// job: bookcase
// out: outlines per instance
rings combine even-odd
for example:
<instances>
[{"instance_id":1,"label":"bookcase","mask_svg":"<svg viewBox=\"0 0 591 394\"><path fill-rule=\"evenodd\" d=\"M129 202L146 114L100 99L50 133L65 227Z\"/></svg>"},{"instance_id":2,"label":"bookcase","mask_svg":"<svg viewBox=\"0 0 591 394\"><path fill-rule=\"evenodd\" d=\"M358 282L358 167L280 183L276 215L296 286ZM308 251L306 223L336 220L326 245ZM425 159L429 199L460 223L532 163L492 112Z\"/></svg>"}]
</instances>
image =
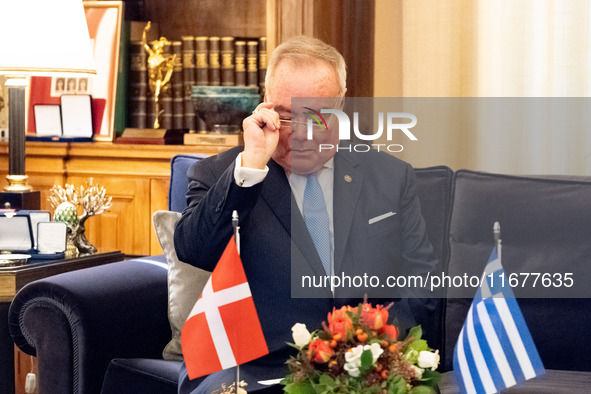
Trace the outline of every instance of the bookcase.
<instances>
[{"instance_id":1,"label":"bookcase","mask_svg":"<svg viewBox=\"0 0 591 394\"><path fill-rule=\"evenodd\" d=\"M269 55L277 45L291 37L299 35L308 35L317 37L332 45L342 53L348 66L348 97L373 97L375 14L375 0L184 0L167 1L157 0L127 0L125 4L127 9L126 15L158 23L160 27L160 34L170 39L179 39L183 35L267 37L267 51Z\"/></svg>"}]
</instances>

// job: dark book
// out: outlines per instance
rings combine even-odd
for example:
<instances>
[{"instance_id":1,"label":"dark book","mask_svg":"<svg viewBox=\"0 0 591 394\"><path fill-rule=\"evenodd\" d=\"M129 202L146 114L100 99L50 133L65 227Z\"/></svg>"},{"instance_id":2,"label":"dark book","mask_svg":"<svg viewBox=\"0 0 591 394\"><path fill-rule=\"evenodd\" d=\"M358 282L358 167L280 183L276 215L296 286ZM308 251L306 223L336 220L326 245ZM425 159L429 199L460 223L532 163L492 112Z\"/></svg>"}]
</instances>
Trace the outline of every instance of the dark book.
<instances>
[{"instance_id":1,"label":"dark book","mask_svg":"<svg viewBox=\"0 0 591 394\"><path fill-rule=\"evenodd\" d=\"M192 88L195 83L195 57L194 36L182 36L182 54L183 82L184 90L183 97L190 97L192 90Z\"/></svg>"},{"instance_id":2,"label":"dark book","mask_svg":"<svg viewBox=\"0 0 591 394\"><path fill-rule=\"evenodd\" d=\"M209 77L208 48L208 37L204 36L200 36L195 38L196 51L196 85L208 85L209 81Z\"/></svg>"},{"instance_id":3,"label":"dark book","mask_svg":"<svg viewBox=\"0 0 591 394\"><path fill-rule=\"evenodd\" d=\"M268 61L267 52L267 41L266 37L261 37L259 40L259 92L263 97L265 93L265 83L267 68Z\"/></svg>"},{"instance_id":4,"label":"dark book","mask_svg":"<svg viewBox=\"0 0 591 394\"><path fill-rule=\"evenodd\" d=\"M172 54L176 55L174 67L173 72L171 79L171 83L172 95L173 98L182 98L184 89L183 88L183 79L182 46L182 41L172 41Z\"/></svg>"},{"instance_id":5,"label":"dark book","mask_svg":"<svg viewBox=\"0 0 591 394\"><path fill-rule=\"evenodd\" d=\"M257 63L258 57L258 41L248 41L247 44L247 86L254 86L258 87L258 67Z\"/></svg>"},{"instance_id":6,"label":"dark book","mask_svg":"<svg viewBox=\"0 0 591 394\"><path fill-rule=\"evenodd\" d=\"M184 79L183 83L184 89L183 95L184 111L184 129L191 131L195 131L195 113L191 97L193 85L195 84L195 74L196 70L195 61L195 38L192 36L181 36L182 43L183 63L183 75Z\"/></svg>"},{"instance_id":7,"label":"dark book","mask_svg":"<svg viewBox=\"0 0 591 394\"><path fill-rule=\"evenodd\" d=\"M220 37L209 37L209 85L214 86L219 86L221 83L220 66Z\"/></svg>"},{"instance_id":8,"label":"dark book","mask_svg":"<svg viewBox=\"0 0 591 394\"><path fill-rule=\"evenodd\" d=\"M160 108L161 112L160 119L160 128L167 129L173 129L173 108L172 97L168 96L165 96L160 98Z\"/></svg>"},{"instance_id":9,"label":"dark book","mask_svg":"<svg viewBox=\"0 0 591 394\"><path fill-rule=\"evenodd\" d=\"M148 84L147 55L142 43L136 41L129 44L129 63L128 86L128 123L130 127L137 128L147 128L147 104Z\"/></svg>"},{"instance_id":10,"label":"dark book","mask_svg":"<svg viewBox=\"0 0 591 394\"><path fill-rule=\"evenodd\" d=\"M221 84L224 86L235 86L234 75L234 37L223 37L221 40L221 46L220 50L221 58Z\"/></svg>"},{"instance_id":11,"label":"dark book","mask_svg":"<svg viewBox=\"0 0 591 394\"><path fill-rule=\"evenodd\" d=\"M184 127L184 100L182 97L178 98L179 97L173 97L173 103L172 101L173 109L173 128L180 129Z\"/></svg>"},{"instance_id":12,"label":"dark book","mask_svg":"<svg viewBox=\"0 0 591 394\"><path fill-rule=\"evenodd\" d=\"M147 114L146 121L147 123L146 128L149 129L153 129L156 118L156 112L155 99L152 93L150 91L147 96L146 102L147 104Z\"/></svg>"},{"instance_id":13,"label":"dark book","mask_svg":"<svg viewBox=\"0 0 591 394\"><path fill-rule=\"evenodd\" d=\"M246 86L246 41L236 41L234 46L235 50L235 86Z\"/></svg>"}]
</instances>

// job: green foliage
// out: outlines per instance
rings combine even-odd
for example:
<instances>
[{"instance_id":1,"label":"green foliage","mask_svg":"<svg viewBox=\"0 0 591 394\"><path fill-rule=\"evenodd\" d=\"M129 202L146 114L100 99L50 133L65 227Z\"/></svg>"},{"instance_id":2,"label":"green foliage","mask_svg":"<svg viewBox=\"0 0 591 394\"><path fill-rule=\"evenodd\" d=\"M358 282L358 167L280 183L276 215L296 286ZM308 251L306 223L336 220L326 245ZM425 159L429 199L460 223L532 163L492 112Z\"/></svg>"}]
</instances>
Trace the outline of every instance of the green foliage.
<instances>
[{"instance_id":1,"label":"green foliage","mask_svg":"<svg viewBox=\"0 0 591 394\"><path fill-rule=\"evenodd\" d=\"M422 329L420 325L419 325L410 329L409 332L408 337L412 337L414 341L415 340L420 340L422 336Z\"/></svg>"}]
</instances>

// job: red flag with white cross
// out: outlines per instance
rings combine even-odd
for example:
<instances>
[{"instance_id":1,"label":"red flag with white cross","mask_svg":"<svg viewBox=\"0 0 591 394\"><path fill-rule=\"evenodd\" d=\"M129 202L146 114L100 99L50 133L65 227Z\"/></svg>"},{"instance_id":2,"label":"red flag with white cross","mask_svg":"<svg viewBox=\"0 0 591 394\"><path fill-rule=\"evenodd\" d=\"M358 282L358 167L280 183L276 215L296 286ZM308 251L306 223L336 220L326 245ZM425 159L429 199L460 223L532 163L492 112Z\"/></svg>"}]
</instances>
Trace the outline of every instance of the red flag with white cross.
<instances>
[{"instance_id":1,"label":"red flag with white cross","mask_svg":"<svg viewBox=\"0 0 591 394\"><path fill-rule=\"evenodd\" d=\"M184 325L181 335L181 344L189 378L193 379L205 375L242 364L268 354L268 349L258 317L242 263L239 256L234 237L232 237Z\"/></svg>"}]
</instances>

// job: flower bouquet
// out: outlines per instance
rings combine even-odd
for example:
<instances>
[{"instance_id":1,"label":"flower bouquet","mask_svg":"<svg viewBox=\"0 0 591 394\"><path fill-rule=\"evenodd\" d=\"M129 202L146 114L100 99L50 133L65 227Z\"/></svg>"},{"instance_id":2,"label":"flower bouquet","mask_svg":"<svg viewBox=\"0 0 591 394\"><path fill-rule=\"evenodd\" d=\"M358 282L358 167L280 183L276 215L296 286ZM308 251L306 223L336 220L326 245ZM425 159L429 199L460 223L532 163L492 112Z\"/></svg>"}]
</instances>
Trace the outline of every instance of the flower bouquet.
<instances>
[{"instance_id":1,"label":"flower bouquet","mask_svg":"<svg viewBox=\"0 0 591 394\"><path fill-rule=\"evenodd\" d=\"M347 305L328 313L327 322L323 322L323 329L310 333L304 324L298 323L292 327L294 344L289 344L298 349L298 354L287 361L290 372L282 381L286 393L294 394L321 393L361 393L365 394L382 393L434 393L440 374L436 371L439 361L438 351L432 352L426 341L421 339L422 331L420 325L411 329L406 339L398 340L398 327L387 324L389 307L373 306L365 301L356 308Z\"/></svg>"}]
</instances>

